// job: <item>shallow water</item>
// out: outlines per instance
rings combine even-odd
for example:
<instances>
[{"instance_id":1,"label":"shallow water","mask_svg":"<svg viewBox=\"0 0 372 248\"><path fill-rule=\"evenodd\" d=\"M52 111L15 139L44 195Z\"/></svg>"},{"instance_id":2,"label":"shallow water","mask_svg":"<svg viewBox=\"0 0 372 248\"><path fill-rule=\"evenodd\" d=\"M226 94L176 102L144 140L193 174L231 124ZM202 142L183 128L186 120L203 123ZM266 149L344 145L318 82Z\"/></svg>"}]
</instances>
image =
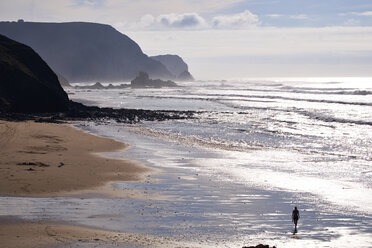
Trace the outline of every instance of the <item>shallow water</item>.
<instances>
[{"instance_id":1,"label":"shallow water","mask_svg":"<svg viewBox=\"0 0 372 248\"><path fill-rule=\"evenodd\" d=\"M243 181L263 187L313 193L335 204L355 210L372 214L372 170L371 166L372 156L372 79L356 79L352 78L338 81L343 79L331 79L321 84L318 79L292 82L288 81L217 81L184 83L185 87L172 89L142 89L108 90L103 95L101 91L75 90L74 99L94 100L101 106L154 109L201 110L196 120L187 120L144 123L140 126L130 127L133 132L159 139L182 143L191 146L215 150L224 154L224 162L213 161L209 166L228 175L235 181Z\"/></svg>"},{"instance_id":2,"label":"shallow water","mask_svg":"<svg viewBox=\"0 0 372 248\"><path fill-rule=\"evenodd\" d=\"M181 240L190 240L220 247L239 247L250 244L265 243L282 247L372 247L372 170L371 166L372 128L372 89L365 86L345 83L250 81L216 81L212 82L197 82L190 86L175 89L117 90L98 91L92 90L70 90L72 99L79 99L102 106L153 109L202 110L194 120L187 120L143 123L139 125L123 125L112 122L98 123L79 123L78 127L92 133L117 139L131 145L130 149L120 153L111 153L105 155L138 160L163 172L153 175L144 183L116 183L115 187L137 189L147 194L158 193L166 197L158 200L103 199L99 198L25 198L1 197L0 214L36 219L55 219L114 230L139 232L158 235L168 235ZM296 204L300 210L299 234L292 236L293 226L290 219L291 210Z\"/></svg>"}]
</instances>

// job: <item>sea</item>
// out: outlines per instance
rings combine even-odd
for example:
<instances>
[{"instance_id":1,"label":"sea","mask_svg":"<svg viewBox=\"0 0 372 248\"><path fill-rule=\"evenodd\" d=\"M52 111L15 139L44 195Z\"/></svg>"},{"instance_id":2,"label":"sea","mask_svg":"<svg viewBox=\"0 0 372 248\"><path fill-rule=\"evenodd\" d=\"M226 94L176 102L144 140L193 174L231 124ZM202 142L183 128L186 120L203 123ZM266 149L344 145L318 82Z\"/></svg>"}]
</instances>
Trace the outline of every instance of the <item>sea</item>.
<instances>
[{"instance_id":1,"label":"sea","mask_svg":"<svg viewBox=\"0 0 372 248\"><path fill-rule=\"evenodd\" d=\"M188 119L157 121L145 121L133 124L118 123L113 120L106 120L72 123L75 127L96 135L112 138L130 145L125 151L102 154L109 157L135 160L157 171L146 175L146 180L139 182L116 182L113 187L143 192L146 199L107 199L102 197L78 198L71 197L37 198L2 197L1 214L7 208L7 214L27 219L60 220L117 231L132 232L171 237L180 241L208 247L239 247L263 243L278 247L372 247L372 78L351 78L276 78L209 80L178 83L181 87L154 89L66 89L70 99L89 105L104 107L161 110L195 111L194 117ZM291 219L291 212L296 205L300 210L300 218L296 233Z\"/></svg>"}]
</instances>

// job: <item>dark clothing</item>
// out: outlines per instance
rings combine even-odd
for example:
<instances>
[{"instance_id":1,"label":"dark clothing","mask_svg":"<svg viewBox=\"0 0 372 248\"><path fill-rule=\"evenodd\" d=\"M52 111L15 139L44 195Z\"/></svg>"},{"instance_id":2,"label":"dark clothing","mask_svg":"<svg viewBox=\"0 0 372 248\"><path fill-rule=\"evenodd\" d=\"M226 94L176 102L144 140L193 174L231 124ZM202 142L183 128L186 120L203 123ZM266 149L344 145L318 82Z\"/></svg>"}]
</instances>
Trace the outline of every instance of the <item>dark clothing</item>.
<instances>
[{"instance_id":1,"label":"dark clothing","mask_svg":"<svg viewBox=\"0 0 372 248\"><path fill-rule=\"evenodd\" d=\"M292 219L295 225L296 227L297 225L297 223L300 216L299 215L299 211L296 209L294 209L292 213Z\"/></svg>"}]
</instances>

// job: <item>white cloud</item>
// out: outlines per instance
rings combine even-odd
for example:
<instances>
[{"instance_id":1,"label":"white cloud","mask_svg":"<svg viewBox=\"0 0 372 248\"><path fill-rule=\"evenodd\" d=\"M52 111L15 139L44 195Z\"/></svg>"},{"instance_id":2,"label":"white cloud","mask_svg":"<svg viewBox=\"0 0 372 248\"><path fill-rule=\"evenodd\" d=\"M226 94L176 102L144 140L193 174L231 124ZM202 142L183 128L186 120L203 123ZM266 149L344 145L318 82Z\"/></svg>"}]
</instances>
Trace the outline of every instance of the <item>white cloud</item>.
<instances>
[{"instance_id":1,"label":"white cloud","mask_svg":"<svg viewBox=\"0 0 372 248\"><path fill-rule=\"evenodd\" d=\"M204 19L200 15L196 13L192 13L176 14L172 13L172 14L161 15L156 18L157 24L158 24L164 27L177 28L194 28L201 27L205 26L206 23Z\"/></svg>"},{"instance_id":2,"label":"white cloud","mask_svg":"<svg viewBox=\"0 0 372 248\"><path fill-rule=\"evenodd\" d=\"M301 14L297 15L293 15L289 17L292 19L301 20L308 19L308 16L304 14Z\"/></svg>"},{"instance_id":3,"label":"white cloud","mask_svg":"<svg viewBox=\"0 0 372 248\"><path fill-rule=\"evenodd\" d=\"M366 12L356 13L356 15L363 16L372 16L372 11L368 11Z\"/></svg>"},{"instance_id":4,"label":"white cloud","mask_svg":"<svg viewBox=\"0 0 372 248\"><path fill-rule=\"evenodd\" d=\"M347 19L344 23L344 25L349 26L356 26L360 24L360 20L353 18L349 19Z\"/></svg>"},{"instance_id":5,"label":"white cloud","mask_svg":"<svg viewBox=\"0 0 372 248\"><path fill-rule=\"evenodd\" d=\"M131 22L119 22L114 24L114 27L118 28L122 28L124 27L128 29L135 30L144 30L154 25L154 24L156 20L154 16L149 14L142 16L139 21Z\"/></svg>"},{"instance_id":6,"label":"white cloud","mask_svg":"<svg viewBox=\"0 0 372 248\"><path fill-rule=\"evenodd\" d=\"M147 27L153 24L155 20L155 19L152 15L148 14L149 15L145 15L141 17L140 21L140 25L143 27Z\"/></svg>"},{"instance_id":7,"label":"white cloud","mask_svg":"<svg viewBox=\"0 0 372 248\"><path fill-rule=\"evenodd\" d=\"M268 14L265 16L272 18L279 18L284 16L280 14L279 14Z\"/></svg>"},{"instance_id":8,"label":"white cloud","mask_svg":"<svg viewBox=\"0 0 372 248\"><path fill-rule=\"evenodd\" d=\"M126 28L129 30L154 30L177 29L199 29L207 26L205 19L196 13L187 13L179 14L171 13L169 14L165 14L155 17L149 14L142 16L139 21L123 23L121 22L115 24L114 26L117 28Z\"/></svg>"},{"instance_id":9,"label":"white cloud","mask_svg":"<svg viewBox=\"0 0 372 248\"><path fill-rule=\"evenodd\" d=\"M101 6L104 2L104 0L73 0L73 4L76 6L83 6L96 7Z\"/></svg>"},{"instance_id":10,"label":"white cloud","mask_svg":"<svg viewBox=\"0 0 372 248\"><path fill-rule=\"evenodd\" d=\"M218 28L241 28L254 27L258 25L259 21L258 16L252 13L248 10L245 10L244 12L236 14L230 15L225 15L217 16L212 19L212 26Z\"/></svg>"},{"instance_id":11,"label":"white cloud","mask_svg":"<svg viewBox=\"0 0 372 248\"><path fill-rule=\"evenodd\" d=\"M258 17L247 10L241 13L231 15L217 16L207 20L197 13L187 13L175 14L177 13L163 14L156 17L149 15L144 15L139 21L131 22L133 23L128 22L124 24L120 22L115 24L117 28L124 26L131 30L153 30L176 29L193 29L197 30L204 29L204 30L211 29L243 29L247 28L256 27L260 24Z\"/></svg>"},{"instance_id":12,"label":"white cloud","mask_svg":"<svg viewBox=\"0 0 372 248\"><path fill-rule=\"evenodd\" d=\"M365 12L357 12L343 13L337 14L340 16L368 16L366 17L372 16L372 11L367 11Z\"/></svg>"}]
</instances>

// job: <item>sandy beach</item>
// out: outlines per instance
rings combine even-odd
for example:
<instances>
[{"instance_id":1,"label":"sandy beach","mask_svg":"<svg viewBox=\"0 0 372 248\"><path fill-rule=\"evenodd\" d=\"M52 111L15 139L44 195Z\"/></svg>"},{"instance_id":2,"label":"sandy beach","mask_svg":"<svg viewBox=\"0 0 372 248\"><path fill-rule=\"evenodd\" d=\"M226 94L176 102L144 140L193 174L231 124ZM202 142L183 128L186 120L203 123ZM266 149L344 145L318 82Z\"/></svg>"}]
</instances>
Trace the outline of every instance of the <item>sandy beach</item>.
<instances>
[{"instance_id":1,"label":"sandy beach","mask_svg":"<svg viewBox=\"0 0 372 248\"><path fill-rule=\"evenodd\" d=\"M147 235L132 233L127 233L108 231L85 227L74 226L57 223L33 223L21 222L17 220L2 220L0 226L0 244L4 247L31 248L48 247L146 247L150 245L153 247L203 247L191 243L187 244L183 243L183 244L166 237L158 237Z\"/></svg>"},{"instance_id":2,"label":"sandy beach","mask_svg":"<svg viewBox=\"0 0 372 248\"><path fill-rule=\"evenodd\" d=\"M109 159L96 154L102 152L110 152L125 149L126 145L116 141L87 134L67 125L29 122L12 122L0 121L0 158L0 194L12 196L59 196L83 190L104 188L109 193L111 187L107 187L107 183L115 181L131 181L141 179L144 173L150 170L131 161Z\"/></svg>"},{"instance_id":3,"label":"sandy beach","mask_svg":"<svg viewBox=\"0 0 372 248\"><path fill-rule=\"evenodd\" d=\"M45 197L68 195L80 193L93 193L119 197L128 197L128 193L122 190L118 191L109 185L113 181L129 181L140 180L145 172L149 172L149 169L130 161L110 159L96 154L102 152L110 152L125 149L125 144L109 139L99 137L85 133L67 125L29 122L14 122L0 121L0 195L19 196ZM1 221L0 228L0 243L2 247L54 247L58 244L66 244L70 242L108 242L112 243L131 242L145 242L139 235L116 233L74 226L41 222L33 223L9 218Z\"/></svg>"}]
</instances>

